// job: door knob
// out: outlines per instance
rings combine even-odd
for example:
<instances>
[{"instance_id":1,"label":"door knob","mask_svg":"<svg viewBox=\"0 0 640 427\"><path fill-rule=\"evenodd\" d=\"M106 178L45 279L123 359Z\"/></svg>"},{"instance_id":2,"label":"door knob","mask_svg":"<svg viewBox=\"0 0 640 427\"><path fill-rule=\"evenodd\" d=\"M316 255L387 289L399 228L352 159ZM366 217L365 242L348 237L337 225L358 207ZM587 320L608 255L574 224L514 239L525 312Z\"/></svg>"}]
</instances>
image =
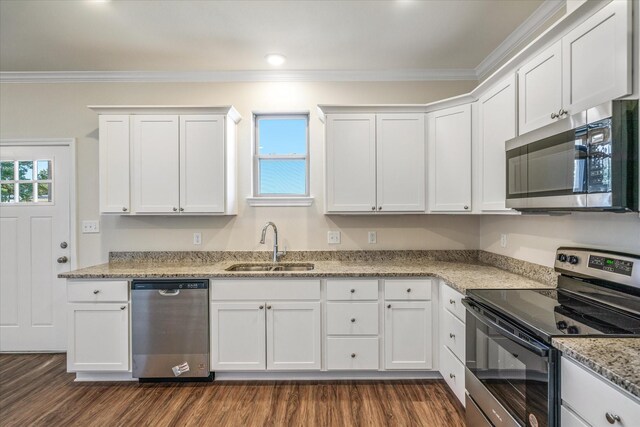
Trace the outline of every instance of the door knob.
<instances>
[{"instance_id":1,"label":"door knob","mask_svg":"<svg viewBox=\"0 0 640 427\"><path fill-rule=\"evenodd\" d=\"M64 241L60 243L60 248L65 249L69 246L68 245L67 242Z\"/></svg>"},{"instance_id":2,"label":"door knob","mask_svg":"<svg viewBox=\"0 0 640 427\"><path fill-rule=\"evenodd\" d=\"M58 263L63 264L68 262L68 258L66 256L62 256L57 259L57 261Z\"/></svg>"}]
</instances>

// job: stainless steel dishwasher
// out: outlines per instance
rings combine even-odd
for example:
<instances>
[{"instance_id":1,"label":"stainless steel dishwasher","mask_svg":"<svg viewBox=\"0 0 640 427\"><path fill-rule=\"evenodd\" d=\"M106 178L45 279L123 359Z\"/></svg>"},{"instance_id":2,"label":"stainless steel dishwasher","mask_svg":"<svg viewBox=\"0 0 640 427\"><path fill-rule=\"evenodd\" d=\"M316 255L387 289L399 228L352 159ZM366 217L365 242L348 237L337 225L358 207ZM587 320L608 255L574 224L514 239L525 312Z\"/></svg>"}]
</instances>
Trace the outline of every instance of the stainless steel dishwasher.
<instances>
[{"instance_id":1,"label":"stainless steel dishwasher","mask_svg":"<svg viewBox=\"0 0 640 427\"><path fill-rule=\"evenodd\" d=\"M213 378L209 368L209 313L208 280L133 280L132 285L132 333L133 377L143 380L209 380Z\"/></svg>"}]
</instances>

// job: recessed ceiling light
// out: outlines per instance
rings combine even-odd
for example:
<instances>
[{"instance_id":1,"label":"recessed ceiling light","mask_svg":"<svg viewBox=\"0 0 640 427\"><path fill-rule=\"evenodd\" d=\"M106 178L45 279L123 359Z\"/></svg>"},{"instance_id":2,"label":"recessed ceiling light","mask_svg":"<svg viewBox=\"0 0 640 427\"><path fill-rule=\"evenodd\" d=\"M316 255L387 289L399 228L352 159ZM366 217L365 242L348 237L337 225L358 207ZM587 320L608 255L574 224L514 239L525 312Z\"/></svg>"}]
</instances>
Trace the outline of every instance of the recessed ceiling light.
<instances>
[{"instance_id":1,"label":"recessed ceiling light","mask_svg":"<svg viewBox=\"0 0 640 427\"><path fill-rule=\"evenodd\" d=\"M277 54L273 53L275 54L270 54L266 55L266 59L269 64L275 66L279 66L283 64L287 58L283 55L281 54Z\"/></svg>"}]
</instances>

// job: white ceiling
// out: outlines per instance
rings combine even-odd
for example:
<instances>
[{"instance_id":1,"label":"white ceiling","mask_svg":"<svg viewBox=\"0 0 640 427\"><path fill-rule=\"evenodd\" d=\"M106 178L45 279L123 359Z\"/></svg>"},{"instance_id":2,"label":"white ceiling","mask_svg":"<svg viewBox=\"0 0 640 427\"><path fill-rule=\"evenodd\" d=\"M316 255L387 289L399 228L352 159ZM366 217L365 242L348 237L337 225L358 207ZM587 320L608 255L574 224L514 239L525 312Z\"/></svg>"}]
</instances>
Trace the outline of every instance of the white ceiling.
<instances>
[{"instance_id":1,"label":"white ceiling","mask_svg":"<svg viewBox=\"0 0 640 427\"><path fill-rule=\"evenodd\" d=\"M473 70L543 4L544 0L445 0L331 1L151 1L117 0L101 3L83 0L44 1L0 0L0 72L133 71L172 72L250 71L274 69L263 60L267 53L276 52L284 54L288 61L279 69L302 71L336 71L359 70L373 72L443 70Z\"/></svg>"}]
</instances>

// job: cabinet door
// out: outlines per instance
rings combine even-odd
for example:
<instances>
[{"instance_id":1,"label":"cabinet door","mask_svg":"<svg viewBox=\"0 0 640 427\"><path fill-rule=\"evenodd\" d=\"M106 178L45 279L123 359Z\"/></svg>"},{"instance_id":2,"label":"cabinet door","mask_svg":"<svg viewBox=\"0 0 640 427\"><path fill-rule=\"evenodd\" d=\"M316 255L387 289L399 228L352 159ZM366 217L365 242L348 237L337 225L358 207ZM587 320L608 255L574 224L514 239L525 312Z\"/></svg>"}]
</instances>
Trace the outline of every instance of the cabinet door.
<instances>
[{"instance_id":1,"label":"cabinet door","mask_svg":"<svg viewBox=\"0 0 640 427\"><path fill-rule=\"evenodd\" d=\"M576 113L582 110L596 106L602 103L631 93L631 76L630 65L631 43L631 1L616 0L612 2L564 36L562 40L563 72L563 107L571 113Z\"/></svg>"},{"instance_id":2,"label":"cabinet door","mask_svg":"<svg viewBox=\"0 0 640 427\"><path fill-rule=\"evenodd\" d=\"M470 212L471 208L471 104L465 105L435 112L428 115L429 173L429 210L437 212L444 211Z\"/></svg>"},{"instance_id":3,"label":"cabinet door","mask_svg":"<svg viewBox=\"0 0 640 427\"><path fill-rule=\"evenodd\" d=\"M100 212L126 214L131 211L130 204L130 128L128 115L99 115L99 153L100 205Z\"/></svg>"},{"instance_id":4,"label":"cabinet door","mask_svg":"<svg viewBox=\"0 0 640 427\"><path fill-rule=\"evenodd\" d=\"M338 114L328 116L326 126L326 161L327 171L326 182L327 212L370 212L376 208L376 155L375 132L375 114Z\"/></svg>"},{"instance_id":5,"label":"cabinet door","mask_svg":"<svg viewBox=\"0 0 640 427\"><path fill-rule=\"evenodd\" d=\"M431 369L433 348L432 339L432 310L430 301L424 302L389 302L385 307L385 369Z\"/></svg>"},{"instance_id":6,"label":"cabinet door","mask_svg":"<svg viewBox=\"0 0 640 427\"><path fill-rule=\"evenodd\" d=\"M425 131L425 114L377 114L377 210L385 212L425 212Z\"/></svg>"},{"instance_id":7,"label":"cabinet door","mask_svg":"<svg viewBox=\"0 0 640 427\"><path fill-rule=\"evenodd\" d=\"M67 370L71 372L96 371L129 371L129 303L82 303L82 304L68 304L68 329Z\"/></svg>"},{"instance_id":8,"label":"cabinet door","mask_svg":"<svg viewBox=\"0 0 640 427\"><path fill-rule=\"evenodd\" d=\"M211 365L213 371L238 371L265 370L265 304L261 302L252 302L250 303L210 303L211 335Z\"/></svg>"},{"instance_id":9,"label":"cabinet door","mask_svg":"<svg viewBox=\"0 0 640 427\"><path fill-rule=\"evenodd\" d=\"M518 72L518 98L519 134L523 134L548 124L559 119L555 115L562 109L562 42L558 41L526 64Z\"/></svg>"},{"instance_id":10,"label":"cabinet door","mask_svg":"<svg viewBox=\"0 0 640 427\"><path fill-rule=\"evenodd\" d=\"M291 303L267 303L267 370L321 370L321 345L320 302L307 302L301 303L293 302Z\"/></svg>"},{"instance_id":11,"label":"cabinet door","mask_svg":"<svg viewBox=\"0 0 640 427\"><path fill-rule=\"evenodd\" d=\"M225 117L221 115L188 115L180 117L180 210L189 213L224 213L225 187L225 121Z\"/></svg>"},{"instance_id":12,"label":"cabinet door","mask_svg":"<svg viewBox=\"0 0 640 427\"><path fill-rule=\"evenodd\" d=\"M133 117L133 172L134 180L133 191L135 213L173 213L178 211L179 203L179 155L178 132L178 116L170 115L141 115Z\"/></svg>"},{"instance_id":13,"label":"cabinet door","mask_svg":"<svg viewBox=\"0 0 640 427\"><path fill-rule=\"evenodd\" d=\"M479 208L483 211L508 211L505 205L506 191L505 142L516 136L516 107L515 74L497 85L479 100L479 142L478 177L480 182L478 198L480 204Z\"/></svg>"}]
</instances>

